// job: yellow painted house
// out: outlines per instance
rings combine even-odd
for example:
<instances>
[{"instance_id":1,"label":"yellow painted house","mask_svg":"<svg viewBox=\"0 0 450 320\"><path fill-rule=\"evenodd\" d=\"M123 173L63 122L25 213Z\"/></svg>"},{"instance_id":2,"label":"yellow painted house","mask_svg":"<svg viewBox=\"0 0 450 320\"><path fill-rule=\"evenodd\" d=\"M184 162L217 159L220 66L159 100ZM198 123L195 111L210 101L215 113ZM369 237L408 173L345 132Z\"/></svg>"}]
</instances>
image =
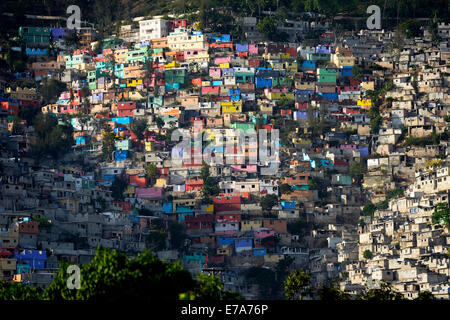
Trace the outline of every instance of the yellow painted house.
<instances>
[{"instance_id":1,"label":"yellow painted house","mask_svg":"<svg viewBox=\"0 0 450 320\"><path fill-rule=\"evenodd\" d=\"M145 98L139 91L132 91L128 93L128 99L132 100L133 101L137 101L141 100Z\"/></svg>"},{"instance_id":2,"label":"yellow painted house","mask_svg":"<svg viewBox=\"0 0 450 320\"><path fill-rule=\"evenodd\" d=\"M340 67L345 67L343 66L349 67L353 67L355 64L355 57L350 56L346 56L335 54L333 55L332 56L332 60L335 65L339 68Z\"/></svg>"},{"instance_id":3,"label":"yellow painted house","mask_svg":"<svg viewBox=\"0 0 450 320\"><path fill-rule=\"evenodd\" d=\"M263 58L266 60L277 60L286 59L290 59L290 57L291 57L289 53L267 53L263 55Z\"/></svg>"},{"instance_id":4,"label":"yellow painted house","mask_svg":"<svg viewBox=\"0 0 450 320\"><path fill-rule=\"evenodd\" d=\"M227 63L221 63L219 64L219 68L223 69L227 69L230 68L230 63L226 62Z\"/></svg>"},{"instance_id":5,"label":"yellow painted house","mask_svg":"<svg viewBox=\"0 0 450 320\"><path fill-rule=\"evenodd\" d=\"M124 48L126 49L118 49L114 51L114 58L116 62L116 64L122 64L127 63L127 57L128 49Z\"/></svg>"},{"instance_id":6,"label":"yellow painted house","mask_svg":"<svg viewBox=\"0 0 450 320\"><path fill-rule=\"evenodd\" d=\"M357 101L357 105L359 106L363 106L368 107L372 106L372 102L371 99L358 99Z\"/></svg>"},{"instance_id":7,"label":"yellow painted house","mask_svg":"<svg viewBox=\"0 0 450 320\"><path fill-rule=\"evenodd\" d=\"M173 61L169 63L164 65L164 68L168 69L175 68L179 68L180 66L180 65L177 61Z\"/></svg>"},{"instance_id":8,"label":"yellow painted house","mask_svg":"<svg viewBox=\"0 0 450 320\"><path fill-rule=\"evenodd\" d=\"M221 102L222 114L231 113L241 113L242 111L242 101L231 101L229 102Z\"/></svg>"},{"instance_id":9,"label":"yellow painted house","mask_svg":"<svg viewBox=\"0 0 450 320\"><path fill-rule=\"evenodd\" d=\"M290 99L294 99L294 94L291 92L269 92L271 91L267 92L266 97L270 100L278 100L282 98L283 97Z\"/></svg>"},{"instance_id":10,"label":"yellow painted house","mask_svg":"<svg viewBox=\"0 0 450 320\"><path fill-rule=\"evenodd\" d=\"M295 82L295 88L299 90L315 90L315 82L305 82L297 80Z\"/></svg>"},{"instance_id":11,"label":"yellow painted house","mask_svg":"<svg viewBox=\"0 0 450 320\"><path fill-rule=\"evenodd\" d=\"M286 70L286 71L294 73L298 71L298 66L297 62L291 61L277 61L279 60L273 61L269 61L269 63L273 70Z\"/></svg>"},{"instance_id":12,"label":"yellow painted house","mask_svg":"<svg viewBox=\"0 0 450 320\"><path fill-rule=\"evenodd\" d=\"M143 83L142 79L135 79L131 80L127 80L127 87L135 87L139 85L142 85Z\"/></svg>"},{"instance_id":13,"label":"yellow painted house","mask_svg":"<svg viewBox=\"0 0 450 320\"><path fill-rule=\"evenodd\" d=\"M152 151L152 146L153 148L152 144L152 141L146 141L145 144L145 151Z\"/></svg>"},{"instance_id":14,"label":"yellow painted house","mask_svg":"<svg viewBox=\"0 0 450 320\"><path fill-rule=\"evenodd\" d=\"M168 178L159 178L156 180L156 184L155 182L154 187L157 187L162 188L166 186L168 182Z\"/></svg>"}]
</instances>

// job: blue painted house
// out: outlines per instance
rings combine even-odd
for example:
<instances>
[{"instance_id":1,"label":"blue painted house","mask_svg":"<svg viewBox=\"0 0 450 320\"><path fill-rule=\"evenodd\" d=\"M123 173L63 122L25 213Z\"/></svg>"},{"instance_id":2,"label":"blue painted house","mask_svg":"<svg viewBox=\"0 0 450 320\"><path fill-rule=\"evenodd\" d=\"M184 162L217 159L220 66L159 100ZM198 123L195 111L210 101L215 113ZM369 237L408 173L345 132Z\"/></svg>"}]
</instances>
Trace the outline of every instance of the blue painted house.
<instances>
[{"instance_id":1,"label":"blue painted house","mask_svg":"<svg viewBox=\"0 0 450 320\"><path fill-rule=\"evenodd\" d=\"M217 241L218 241L219 246L220 245L229 245L234 244L234 238L232 237L223 237L219 236Z\"/></svg>"},{"instance_id":2,"label":"blue painted house","mask_svg":"<svg viewBox=\"0 0 450 320\"><path fill-rule=\"evenodd\" d=\"M252 250L253 246L253 238L237 238L239 239L235 239L235 252L238 253L244 251Z\"/></svg>"},{"instance_id":3,"label":"blue painted house","mask_svg":"<svg viewBox=\"0 0 450 320\"><path fill-rule=\"evenodd\" d=\"M14 254L13 258L16 259L18 264L25 264L29 265L32 270L37 270L46 268L45 267L47 258L45 250L29 250L27 249L15 254Z\"/></svg>"},{"instance_id":4,"label":"blue painted house","mask_svg":"<svg viewBox=\"0 0 450 320\"><path fill-rule=\"evenodd\" d=\"M253 256L265 256L263 255L267 254L267 249L263 248L257 248L253 249Z\"/></svg>"},{"instance_id":5,"label":"blue painted house","mask_svg":"<svg viewBox=\"0 0 450 320\"><path fill-rule=\"evenodd\" d=\"M281 202L281 206L283 210L289 210L296 209L296 203L294 202L283 202L285 201Z\"/></svg>"}]
</instances>

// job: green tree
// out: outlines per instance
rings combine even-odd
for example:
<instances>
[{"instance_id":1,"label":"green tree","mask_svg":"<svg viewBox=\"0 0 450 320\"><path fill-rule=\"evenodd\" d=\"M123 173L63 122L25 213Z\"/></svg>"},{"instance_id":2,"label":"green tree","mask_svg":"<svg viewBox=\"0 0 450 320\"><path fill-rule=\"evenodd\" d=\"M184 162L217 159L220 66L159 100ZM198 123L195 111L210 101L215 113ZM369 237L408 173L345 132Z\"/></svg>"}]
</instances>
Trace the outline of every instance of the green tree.
<instances>
[{"instance_id":1,"label":"green tree","mask_svg":"<svg viewBox=\"0 0 450 320\"><path fill-rule=\"evenodd\" d=\"M363 253L363 257L366 259L372 259L373 257L373 253L369 250L365 250Z\"/></svg>"},{"instance_id":2,"label":"green tree","mask_svg":"<svg viewBox=\"0 0 450 320\"><path fill-rule=\"evenodd\" d=\"M63 261L60 266L55 279L44 292L44 299L51 300L89 300L118 302L127 299L143 301L160 300L176 300L181 293L195 288L195 283L188 271L184 270L179 263L171 263L160 260L147 250L133 258L129 258L124 254L117 251L98 247L94 258L90 263L79 265L81 272L81 289L68 289L67 282L69 276L67 272L68 263ZM157 288L157 290L149 290L149 288Z\"/></svg>"},{"instance_id":3,"label":"green tree","mask_svg":"<svg viewBox=\"0 0 450 320\"><path fill-rule=\"evenodd\" d=\"M201 179L205 180L204 181L209 177L210 177L210 166L204 161L203 160L200 175Z\"/></svg>"},{"instance_id":4,"label":"green tree","mask_svg":"<svg viewBox=\"0 0 450 320\"><path fill-rule=\"evenodd\" d=\"M374 212L378 209L377 208L374 204L370 202L371 203L366 204L363 209L362 212L363 215L366 216L373 216Z\"/></svg>"},{"instance_id":5,"label":"green tree","mask_svg":"<svg viewBox=\"0 0 450 320\"><path fill-rule=\"evenodd\" d=\"M302 269L300 270L295 270L289 275L284 283L285 292L285 296L287 300L302 300L305 295L311 295L312 291L311 287L311 275L306 272Z\"/></svg>"},{"instance_id":6,"label":"green tree","mask_svg":"<svg viewBox=\"0 0 450 320\"><path fill-rule=\"evenodd\" d=\"M63 155L68 153L71 149L72 145L74 145L73 132L72 126L68 123L58 124L58 119L50 114L45 114L40 113L34 118L35 138L31 146L31 153L38 159L45 156L50 156L56 159Z\"/></svg>"},{"instance_id":7,"label":"green tree","mask_svg":"<svg viewBox=\"0 0 450 320\"><path fill-rule=\"evenodd\" d=\"M364 228L366 224L364 220L363 219L359 219L359 222L358 223L361 228Z\"/></svg>"},{"instance_id":8,"label":"green tree","mask_svg":"<svg viewBox=\"0 0 450 320\"><path fill-rule=\"evenodd\" d=\"M102 155L104 160L108 161L112 161L113 159L113 153L115 150L115 136L114 131L110 130L105 130L103 134L102 145Z\"/></svg>"},{"instance_id":9,"label":"green tree","mask_svg":"<svg viewBox=\"0 0 450 320\"><path fill-rule=\"evenodd\" d=\"M382 280L379 288L375 288L369 289L366 287L361 294L360 294L355 298L358 300L381 301L388 300L405 300L402 294L398 292L389 284Z\"/></svg>"},{"instance_id":10,"label":"green tree","mask_svg":"<svg viewBox=\"0 0 450 320\"><path fill-rule=\"evenodd\" d=\"M42 289L38 287L27 286L21 283L13 282L8 282L0 280L0 301L15 300L37 300L41 299Z\"/></svg>"},{"instance_id":11,"label":"green tree","mask_svg":"<svg viewBox=\"0 0 450 320\"><path fill-rule=\"evenodd\" d=\"M60 94L67 89L67 87L65 83L58 81L60 80L52 79L48 80L45 76L42 81L40 86L39 91L43 99L43 103L45 104L54 103L56 102Z\"/></svg>"},{"instance_id":12,"label":"green tree","mask_svg":"<svg viewBox=\"0 0 450 320\"><path fill-rule=\"evenodd\" d=\"M413 300L434 300L434 296L433 295L430 291L426 290L418 293L418 297L415 299Z\"/></svg>"},{"instance_id":13,"label":"green tree","mask_svg":"<svg viewBox=\"0 0 450 320\"><path fill-rule=\"evenodd\" d=\"M78 46L80 39L76 31L72 31L74 32L69 32L65 34L64 41L65 43L68 47L75 48Z\"/></svg>"},{"instance_id":14,"label":"green tree","mask_svg":"<svg viewBox=\"0 0 450 320\"><path fill-rule=\"evenodd\" d=\"M365 171L365 169L364 165L360 162L355 161L353 162L352 162L349 169L349 173L351 177L358 181L360 181Z\"/></svg>"},{"instance_id":15,"label":"green tree","mask_svg":"<svg viewBox=\"0 0 450 320\"><path fill-rule=\"evenodd\" d=\"M275 276L275 272L269 269L264 268L260 267L251 267L244 272L244 276L248 284L254 285L258 286L259 297L262 299L267 299L274 298L276 295L278 287L277 286L277 282Z\"/></svg>"},{"instance_id":16,"label":"green tree","mask_svg":"<svg viewBox=\"0 0 450 320\"><path fill-rule=\"evenodd\" d=\"M156 166L156 165L151 163L145 167L146 174L149 179L151 179L151 183L153 184L160 175L160 174Z\"/></svg>"},{"instance_id":17,"label":"green tree","mask_svg":"<svg viewBox=\"0 0 450 320\"><path fill-rule=\"evenodd\" d=\"M241 300L243 299L239 294L229 291L224 290L224 285L217 276L213 275L199 274L197 276L198 286L196 286L194 290L180 294L180 300L189 300L208 301L231 300Z\"/></svg>"},{"instance_id":18,"label":"green tree","mask_svg":"<svg viewBox=\"0 0 450 320\"><path fill-rule=\"evenodd\" d=\"M419 21L417 20L411 19L409 19L402 23L401 27L403 32L406 36L408 38L420 37L420 31L421 25Z\"/></svg>"},{"instance_id":19,"label":"green tree","mask_svg":"<svg viewBox=\"0 0 450 320\"><path fill-rule=\"evenodd\" d=\"M159 130L160 130L164 127L165 123L163 119L158 116L155 119L156 124Z\"/></svg>"},{"instance_id":20,"label":"green tree","mask_svg":"<svg viewBox=\"0 0 450 320\"><path fill-rule=\"evenodd\" d=\"M111 186L112 196L115 200L122 200L124 199L124 195L123 194L126 189L128 185L128 182L126 178L121 176L116 176Z\"/></svg>"},{"instance_id":21,"label":"green tree","mask_svg":"<svg viewBox=\"0 0 450 320\"><path fill-rule=\"evenodd\" d=\"M258 31L265 35L268 39L272 41L276 41L277 39L277 29L278 21L276 17L274 16L267 16L262 19L258 22L257 27Z\"/></svg>"},{"instance_id":22,"label":"green tree","mask_svg":"<svg viewBox=\"0 0 450 320\"><path fill-rule=\"evenodd\" d=\"M18 117L19 115L20 119L26 120L28 126L32 124L34 119L39 112L39 109L31 105L27 105L29 106L24 106L20 107Z\"/></svg>"},{"instance_id":23,"label":"green tree","mask_svg":"<svg viewBox=\"0 0 450 320\"><path fill-rule=\"evenodd\" d=\"M275 269L278 283L279 282L284 282L284 281L288 274L290 266L293 264L294 260L295 259L290 256L285 256L280 260L277 262Z\"/></svg>"},{"instance_id":24,"label":"green tree","mask_svg":"<svg viewBox=\"0 0 450 320\"><path fill-rule=\"evenodd\" d=\"M288 222L287 227L288 232L291 234L301 234L307 230L308 226L308 224L305 218L301 218L301 219L292 222Z\"/></svg>"},{"instance_id":25,"label":"green tree","mask_svg":"<svg viewBox=\"0 0 450 320\"><path fill-rule=\"evenodd\" d=\"M217 196L220 192L221 190L218 185L218 181L214 178L210 176L210 169L209 165L205 162L203 160L200 176L203 180L204 186L203 184L202 193L205 200L209 200L211 198L209 197Z\"/></svg>"},{"instance_id":26,"label":"green tree","mask_svg":"<svg viewBox=\"0 0 450 320\"><path fill-rule=\"evenodd\" d=\"M151 230L147 236L146 241L147 248L148 248L153 252L157 252L165 249L166 247L166 240L167 234L161 231L157 230Z\"/></svg>"},{"instance_id":27,"label":"green tree","mask_svg":"<svg viewBox=\"0 0 450 320\"><path fill-rule=\"evenodd\" d=\"M176 249L179 250L183 248L186 237L186 233L184 225L181 224L173 221L169 221L168 229L170 237L170 244L172 249Z\"/></svg>"},{"instance_id":28,"label":"green tree","mask_svg":"<svg viewBox=\"0 0 450 320\"><path fill-rule=\"evenodd\" d=\"M142 119L134 120L130 127L131 131L136 135L139 140L143 140L144 138L145 132L147 128L147 119L145 118Z\"/></svg>"},{"instance_id":29,"label":"green tree","mask_svg":"<svg viewBox=\"0 0 450 320\"><path fill-rule=\"evenodd\" d=\"M288 184L281 184L280 187L280 193L283 194L287 194L292 192L291 186Z\"/></svg>"},{"instance_id":30,"label":"green tree","mask_svg":"<svg viewBox=\"0 0 450 320\"><path fill-rule=\"evenodd\" d=\"M432 221L434 224L438 224L444 226L450 227L450 211L448 203L442 202L437 204L434 210L432 217Z\"/></svg>"},{"instance_id":31,"label":"green tree","mask_svg":"<svg viewBox=\"0 0 450 320\"><path fill-rule=\"evenodd\" d=\"M25 126L21 123L21 119L17 116L14 116L13 121L13 128L11 134L14 135L23 135L25 132Z\"/></svg>"},{"instance_id":32,"label":"green tree","mask_svg":"<svg viewBox=\"0 0 450 320\"><path fill-rule=\"evenodd\" d=\"M270 211L274 205L275 206L278 202L278 198L277 195L271 194L270 194L263 196L261 199L260 204L263 211Z\"/></svg>"},{"instance_id":33,"label":"green tree","mask_svg":"<svg viewBox=\"0 0 450 320\"><path fill-rule=\"evenodd\" d=\"M331 283L330 286L325 285L322 287L318 289L318 295L320 299L320 300L327 301L335 301L350 300L351 296L350 294L344 291L339 288L338 279L334 279Z\"/></svg>"},{"instance_id":34,"label":"green tree","mask_svg":"<svg viewBox=\"0 0 450 320\"><path fill-rule=\"evenodd\" d=\"M281 108L285 108L293 110L295 106L295 101L286 97L283 97L277 101L277 106Z\"/></svg>"}]
</instances>

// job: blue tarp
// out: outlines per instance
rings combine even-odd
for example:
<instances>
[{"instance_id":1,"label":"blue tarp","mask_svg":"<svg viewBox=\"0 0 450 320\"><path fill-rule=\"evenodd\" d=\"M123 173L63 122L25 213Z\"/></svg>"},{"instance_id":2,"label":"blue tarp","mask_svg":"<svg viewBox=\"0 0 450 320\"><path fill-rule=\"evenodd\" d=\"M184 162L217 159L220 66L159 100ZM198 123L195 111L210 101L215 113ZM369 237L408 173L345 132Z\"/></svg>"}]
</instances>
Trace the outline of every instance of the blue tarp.
<instances>
[{"instance_id":1,"label":"blue tarp","mask_svg":"<svg viewBox=\"0 0 450 320\"><path fill-rule=\"evenodd\" d=\"M165 213L172 213L173 208L172 203L173 202L166 203L164 202L162 206L162 211Z\"/></svg>"},{"instance_id":2,"label":"blue tarp","mask_svg":"<svg viewBox=\"0 0 450 320\"><path fill-rule=\"evenodd\" d=\"M296 203L294 202L281 202L282 209L296 209Z\"/></svg>"},{"instance_id":3,"label":"blue tarp","mask_svg":"<svg viewBox=\"0 0 450 320\"><path fill-rule=\"evenodd\" d=\"M126 160L128 155L128 151L126 150L118 150L120 151L115 151L115 160L118 161L124 161Z\"/></svg>"}]
</instances>

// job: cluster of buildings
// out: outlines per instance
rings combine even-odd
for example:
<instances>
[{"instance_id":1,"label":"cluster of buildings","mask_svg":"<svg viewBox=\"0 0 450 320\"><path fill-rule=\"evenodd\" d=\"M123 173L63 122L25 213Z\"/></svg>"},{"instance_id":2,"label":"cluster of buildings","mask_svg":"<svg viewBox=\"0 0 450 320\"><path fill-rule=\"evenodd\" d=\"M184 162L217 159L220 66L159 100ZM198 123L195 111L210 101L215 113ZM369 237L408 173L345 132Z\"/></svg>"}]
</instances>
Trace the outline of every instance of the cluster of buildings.
<instances>
[{"instance_id":1,"label":"cluster of buildings","mask_svg":"<svg viewBox=\"0 0 450 320\"><path fill-rule=\"evenodd\" d=\"M218 269L226 288L241 293L246 299L259 299L257 286L246 281L244 272L250 267L263 267L275 271L279 262L287 256L294 258L289 270L302 268L311 273L314 287L327 285L335 278L341 278L341 288L358 294L367 282L389 281L408 298L415 298L420 291L430 290L435 297L449 299L449 229L432 223L431 218L436 204L448 201L450 178L448 168L448 90L450 55L447 33L440 45L433 45L428 35L406 41L401 48L392 48L395 38L392 32L364 30L337 38L329 24L288 22L279 27L291 37L289 43L254 41L236 43L228 34L206 34L185 20L136 19L136 24L122 26L118 35L96 42L94 30L82 29L83 38L74 50L64 44L65 29L21 27L20 32L34 61L28 65L28 71L15 77L38 82L47 77L67 84L55 103L43 105L38 89L5 87L0 97L2 122L1 126L0 275L3 279L47 287L62 258L74 263L89 262L98 245L134 254L148 248L151 231L162 230L167 233L166 248L156 252L162 260L181 260L185 268L194 274L213 268ZM70 119L74 141L73 151L57 162L41 161L28 157L34 130L29 124L21 135L13 135L14 117L27 105L62 120ZM203 193L202 165L206 155L210 159L209 174L217 183L220 193L207 199ZM173 248L169 223L182 224L185 235L181 247ZM324 31L314 45L297 43L298 36L313 28ZM114 150L109 161L102 160L106 131L114 132ZM441 135L438 143L412 144L405 138L424 139L432 135ZM116 179L127 181L121 199L113 197ZM42 54L53 40L61 42L59 55ZM245 33L256 32L254 17L244 19ZM371 215L362 215L368 203L381 204ZM272 194L277 199L269 209L260 204ZM146 128L141 136L132 125L145 120ZM188 140L186 145L172 138L175 131ZM157 176L150 176L146 168L156 166ZM378 125L374 125L374 107L378 108ZM403 195L389 196L394 190L403 190ZM378 93L384 104L376 102L373 93ZM359 163L363 169L359 175L353 172Z\"/></svg>"}]
</instances>

